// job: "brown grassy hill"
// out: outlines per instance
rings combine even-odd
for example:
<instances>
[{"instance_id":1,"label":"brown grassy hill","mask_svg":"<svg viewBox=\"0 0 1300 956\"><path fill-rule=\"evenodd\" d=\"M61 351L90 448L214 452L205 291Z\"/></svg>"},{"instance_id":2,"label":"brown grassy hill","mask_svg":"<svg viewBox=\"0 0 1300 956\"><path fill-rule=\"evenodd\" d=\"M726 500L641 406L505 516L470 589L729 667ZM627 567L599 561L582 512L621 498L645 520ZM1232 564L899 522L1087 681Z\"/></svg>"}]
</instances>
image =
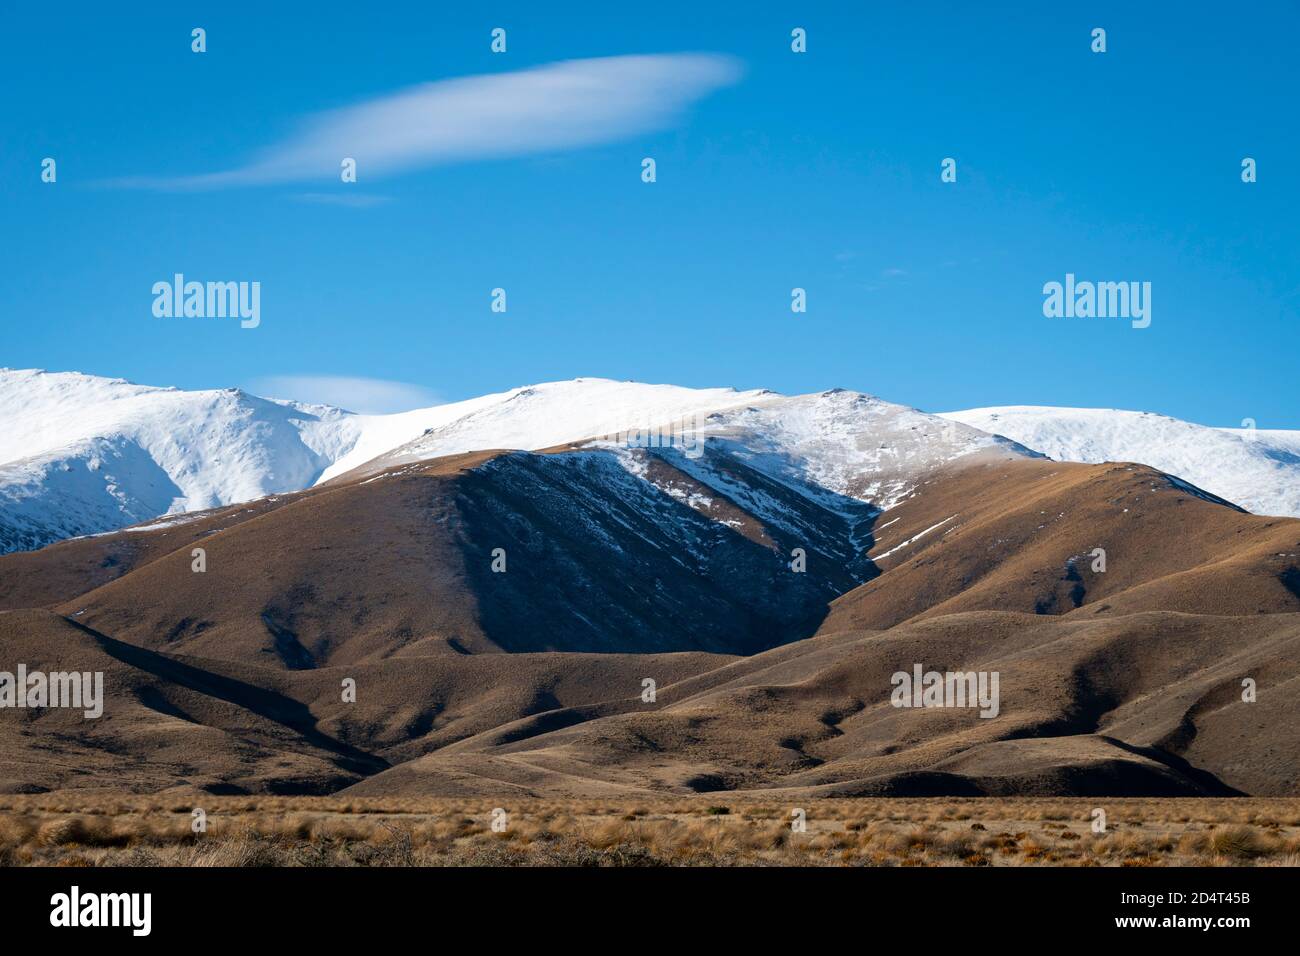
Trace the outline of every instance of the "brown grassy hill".
<instances>
[{"instance_id":1,"label":"brown grassy hill","mask_svg":"<svg viewBox=\"0 0 1300 956\"><path fill-rule=\"evenodd\" d=\"M231 792L570 796L660 792L762 791L777 794L1300 794L1300 759L1291 743L1300 633L1300 520L1255 517L1143 465L1069 465L986 451L935 470L908 499L886 512L755 470L741 453L716 449L688 466L665 455L568 448L545 454L485 452L356 472L309 491L0 558L0 665L105 671L109 701L99 722L61 711L0 710L0 790L102 787L151 792L179 786ZM890 706L891 675L920 663L927 669L999 671L1002 710L989 720L959 709L903 709ZM191 548L206 549L206 573L191 570ZM660 688L654 704L639 699L647 676ZM1257 702L1240 700L1245 677L1259 685ZM807 571L791 571L793 549L807 551ZM491 571L495 548L506 552L507 572ZM1092 570L1094 548L1106 549L1106 571ZM356 681L357 701L342 700L343 680Z\"/></svg>"},{"instance_id":2,"label":"brown grassy hill","mask_svg":"<svg viewBox=\"0 0 1300 956\"><path fill-rule=\"evenodd\" d=\"M638 698L644 675L675 682L730 660L702 654L640 655L457 655L388 660L377 664L293 671L157 653L115 640L44 610L0 612L0 645L10 674L21 661L29 671L98 671L104 674L103 716L88 720L81 709L0 709L0 792L34 792L70 788L110 788L128 792L154 792L181 787L224 793L327 793L400 762L532 714L567 708L596 708L619 697ZM355 681L355 702L344 702L343 680Z\"/></svg>"},{"instance_id":3,"label":"brown grassy hill","mask_svg":"<svg viewBox=\"0 0 1300 956\"><path fill-rule=\"evenodd\" d=\"M1129 613L1150 609L1230 614L1300 611L1300 521L1252 516L1198 495L1150 468L1132 465L1088 466L981 454L932 476L914 495L879 519L862 515L855 527L789 490L767 488L799 522L780 528L662 460L649 459L657 486L618 472L600 452L458 456L333 483L254 508L228 509L175 525L61 543L39 552L0 557L0 606L49 606L107 633L151 648L298 669L402 655L548 650L752 652L822 631L888 627L914 617L980 609L1083 614ZM787 555L797 546L808 551L808 573L790 574ZM191 571L191 547L205 547L208 572ZM493 551L506 551L508 573L492 573ZM1106 572L1092 570L1094 548L1106 549ZM682 503L690 494L710 501L707 509ZM752 487L766 480L753 472L740 475ZM855 542L872 557L854 559Z\"/></svg>"},{"instance_id":4,"label":"brown grassy hill","mask_svg":"<svg viewBox=\"0 0 1300 956\"><path fill-rule=\"evenodd\" d=\"M0 556L0 610L55 606L110 582L170 553L183 550L186 554L210 535L272 510L285 502L285 496L273 496L248 503L149 522L127 531L69 539L55 543L37 551L13 552Z\"/></svg>"},{"instance_id":5,"label":"brown grassy hill","mask_svg":"<svg viewBox=\"0 0 1300 956\"><path fill-rule=\"evenodd\" d=\"M281 498L276 506L225 528L188 532L173 551L152 543L151 559L105 584L54 605L60 612L97 630L151 649L296 669L408 656L542 650L748 653L814 633L832 599L870 573L848 543L857 525L787 488L768 487L768 500L779 500L794 529L775 526L716 495L701 511L682 502L700 483L659 460L651 465L662 487L629 474L608 452L583 451L560 455L482 455L407 466ZM38 592L45 569L62 567L68 547L0 559L0 573L27 579L10 591ZM809 573L791 573L788 554L796 544L809 547ZM206 549L206 572L192 571L191 544ZM105 538L156 537L163 532L130 531ZM506 555L506 573L492 571L497 548ZM75 564L84 566L90 546L82 543ZM872 509L854 501L864 523Z\"/></svg>"},{"instance_id":6,"label":"brown grassy hill","mask_svg":"<svg viewBox=\"0 0 1300 956\"><path fill-rule=\"evenodd\" d=\"M272 674L250 668L234 677L108 638L44 610L0 612L0 645L3 649L3 669L13 674L21 662L31 671L97 671L103 673L103 715L89 720L81 709L0 709L0 791L33 792L66 788L109 788L131 792L155 792L183 784L223 792L328 792L385 767L386 763L319 732L307 706L276 689Z\"/></svg>"},{"instance_id":7,"label":"brown grassy hill","mask_svg":"<svg viewBox=\"0 0 1300 956\"><path fill-rule=\"evenodd\" d=\"M1123 614L1151 610L1233 615L1300 611L1300 520L1253 516L1145 466L1130 464L1081 465L1029 459L972 458L938 473L876 523L871 558L884 574L836 599L821 631L889 627L906 620L972 610L1004 610L1057 615ZM1093 571L1095 548L1105 550L1105 572Z\"/></svg>"},{"instance_id":8,"label":"brown grassy hill","mask_svg":"<svg viewBox=\"0 0 1300 956\"><path fill-rule=\"evenodd\" d=\"M0 788L12 792L84 787L153 792L179 786L221 792L320 793L344 787L359 795L595 796L659 792L763 791L775 796L879 794L1294 794L1300 790L1300 759L1286 731L1295 724L1300 615L1220 617L1157 613L1093 620L980 612L929 619L882 632L829 634L739 660L702 655L502 654L405 659L292 672L174 658L122 644L42 611L0 613L0 642L31 668L103 670L106 684L105 714L96 722L69 711L0 711ZM998 670L1001 712L987 720L968 710L911 710L890 706L891 675L918 662L928 668ZM639 697L642 678L653 677L661 688L654 704ZM1240 700L1244 676L1258 683L1258 701ZM356 704L342 701L342 679L356 680Z\"/></svg>"},{"instance_id":9,"label":"brown grassy hill","mask_svg":"<svg viewBox=\"0 0 1300 956\"><path fill-rule=\"evenodd\" d=\"M774 795L1081 794L1294 794L1300 791L1300 754L1288 741L1298 716L1295 692L1300 674L1300 615L1217 617L1155 612L1093 621L984 611L921 620L881 633L817 637L666 688L655 705L641 704L597 718L562 712L510 724L370 777L347 792L362 795L451 792L489 794L764 791ZM987 720L966 709L903 709L890 705L892 673L911 670L916 662L928 668L995 670L1000 673L1001 711ZM1242 702L1241 680L1256 679L1259 700Z\"/></svg>"}]
</instances>

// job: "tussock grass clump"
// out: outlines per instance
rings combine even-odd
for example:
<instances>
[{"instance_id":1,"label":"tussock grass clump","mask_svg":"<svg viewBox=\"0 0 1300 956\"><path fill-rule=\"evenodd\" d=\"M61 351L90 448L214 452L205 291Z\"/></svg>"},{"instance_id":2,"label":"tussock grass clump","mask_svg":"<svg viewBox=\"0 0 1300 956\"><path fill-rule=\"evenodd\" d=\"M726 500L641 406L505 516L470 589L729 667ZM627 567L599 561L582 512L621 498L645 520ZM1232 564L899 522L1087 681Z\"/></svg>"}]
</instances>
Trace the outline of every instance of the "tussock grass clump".
<instances>
[{"instance_id":1,"label":"tussock grass clump","mask_svg":"<svg viewBox=\"0 0 1300 956\"><path fill-rule=\"evenodd\" d=\"M1208 837L1208 848L1213 853L1239 859L1253 859L1266 853L1270 842L1256 830L1248 826L1239 825L1213 831Z\"/></svg>"}]
</instances>

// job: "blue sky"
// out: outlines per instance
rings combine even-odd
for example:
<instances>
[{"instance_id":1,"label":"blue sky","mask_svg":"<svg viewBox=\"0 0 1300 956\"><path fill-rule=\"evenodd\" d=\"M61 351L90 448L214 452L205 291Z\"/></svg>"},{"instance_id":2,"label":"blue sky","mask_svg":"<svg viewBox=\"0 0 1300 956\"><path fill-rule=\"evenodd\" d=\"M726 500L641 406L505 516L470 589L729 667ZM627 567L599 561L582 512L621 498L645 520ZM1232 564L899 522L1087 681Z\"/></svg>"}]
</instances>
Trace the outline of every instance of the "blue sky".
<instances>
[{"instance_id":1,"label":"blue sky","mask_svg":"<svg viewBox=\"0 0 1300 956\"><path fill-rule=\"evenodd\" d=\"M587 376L802 392L843 385L930 410L1013 403L1140 408L1212 424L1300 428L1300 258L1295 4L1273 3L1238 10L1218 4L1026 3L1006 4L656 4L644 6L497 4L283 5L141 4L53 16L36 5L9 5L0 18L0 75L7 93L0 117L0 365L78 370L194 389L304 376L359 377L406 383L448 401L531 382ZM701 54L700 59L643 61L611 104L536 110L511 96L496 127L475 128L476 102L507 89L529 93L529 75L432 90L466 112L451 144L425 143L385 172L382 147L360 142L357 184L281 161L339 136L368 137L377 101L425 83L628 54ZM261 282L261 326L246 330L230 319L155 319L150 288L179 271L196 280ZM1042 286L1070 272L1082 279L1152 283L1152 327L1136 331L1123 319L1044 318ZM216 188L163 188L194 176L244 170ZM718 74L677 82L685 63L723 64ZM270 160L289 167L288 180L246 174ZM790 312L790 289L807 289L808 313ZM791 28L807 29L808 53L790 52ZM492 28L507 29L507 54L489 51ZM1259 182L1241 183L1240 161L1257 159ZM192 27L206 28L208 52L190 52ZM958 182L940 182L942 158L958 160ZM1090 52L1090 30L1107 29L1107 53ZM57 159L57 183L40 182L41 159ZM507 289L508 313L489 310L494 287ZM644 156L656 158L658 182L640 182Z\"/></svg>"}]
</instances>

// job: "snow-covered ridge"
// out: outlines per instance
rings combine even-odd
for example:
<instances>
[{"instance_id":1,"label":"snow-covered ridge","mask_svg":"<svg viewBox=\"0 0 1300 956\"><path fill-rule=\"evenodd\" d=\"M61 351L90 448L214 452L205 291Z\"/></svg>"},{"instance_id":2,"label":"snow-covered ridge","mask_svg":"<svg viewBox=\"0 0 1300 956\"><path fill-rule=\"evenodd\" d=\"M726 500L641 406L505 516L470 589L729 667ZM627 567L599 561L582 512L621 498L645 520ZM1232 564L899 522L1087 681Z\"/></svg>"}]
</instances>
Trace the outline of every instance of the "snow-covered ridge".
<instances>
[{"instance_id":1,"label":"snow-covered ridge","mask_svg":"<svg viewBox=\"0 0 1300 956\"><path fill-rule=\"evenodd\" d=\"M821 506L836 510L845 498L867 501L884 510L912 492L929 470L972 452L987 449L1030 455L1028 450L979 430L864 394L840 389L800 396L786 396L767 390L696 389L594 379L531 386L504 394L488 405L479 400L466 412L375 458L354 453L325 473L329 478L362 461L368 473L396 465L484 448L539 449L592 439L586 444L624 449L644 446L674 448L676 465L703 478L704 463L695 460L704 442L802 494L822 492ZM705 481L715 487L726 478L715 474Z\"/></svg>"},{"instance_id":2,"label":"snow-covered ridge","mask_svg":"<svg viewBox=\"0 0 1300 956\"><path fill-rule=\"evenodd\" d=\"M646 429L700 419L719 410L745 405L770 403L784 397L765 390L738 391L730 388L699 389L592 378L527 386L460 402L394 415L357 417L363 433L354 448L327 469L320 480L328 480L383 455L386 461L418 460L491 448L534 450L634 429Z\"/></svg>"},{"instance_id":3,"label":"snow-covered ridge","mask_svg":"<svg viewBox=\"0 0 1300 956\"><path fill-rule=\"evenodd\" d=\"M825 488L829 502L846 495L887 507L912 490L925 469L1000 441L973 429L862 394L840 390L790 398L767 390L698 389L591 378L527 386L464 401L392 415L357 415L337 408L260 398L235 389L189 392L73 373L0 370L0 417L6 426L0 439L0 550L35 548L64 537L102 532L163 516L219 506L312 486L371 463L369 471L399 463L488 448L533 450L666 427L689 431L693 440L717 442L761 472L804 489Z\"/></svg>"},{"instance_id":4,"label":"snow-covered ridge","mask_svg":"<svg viewBox=\"0 0 1300 956\"><path fill-rule=\"evenodd\" d=\"M266 400L234 389L187 392L80 374L2 369L0 381L0 551L34 548L64 537L110 530L165 514L196 510L298 489L310 484L354 439L349 435L348 414L332 408Z\"/></svg>"},{"instance_id":5,"label":"snow-covered ridge","mask_svg":"<svg viewBox=\"0 0 1300 956\"><path fill-rule=\"evenodd\" d=\"M1086 409L1039 406L1004 406L943 413L942 417L1017 441L1056 460L1089 463L1129 461L1145 464L1166 472L1257 514L1300 516L1300 431L1214 428L1151 413L1108 409Z\"/></svg>"},{"instance_id":6,"label":"snow-covered ridge","mask_svg":"<svg viewBox=\"0 0 1300 956\"><path fill-rule=\"evenodd\" d=\"M403 445L422 457L488 448L536 449L689 416L693 419L739 403L768 401L773 394L584 379L523 387L460 402L391 415L358 415L339 408L257 397L236 389L185 391L69 372L0 369L0 552L36 548L63 538L107 531L165 515L215 507L309 487L349 471Z\"/></svg>"},{"instance_id":7,"label":"snow-covered ridge","mask_svg":"<svg viewBox=\"0 0 1300 956\"><path fill-rule=\"evenodd\" d=\"M836 388L823 393L779 398L764 404L725 410L709 415L702 433L757 469L777 477L788 476L838 495L868 501L887 510L913 491L921 478L933 469L979 450L998 450L1030 456L1031 451L971 427L861 393Z\"/></svg>"},{"instance_id":8,"label":"snow-covered ridge","mask_svg":"<svg viewBox=\"0 0 1300 956\"><path fill-rule=\"evenodd\" d=\"M887 509L912 492L931 468L985 449L1083 461L1130 460L1151 464L1254 511L1300 515L1300 433L1260 431L1249 435L1136 413L1059 409L981 409L939 417L841 388L804 396L784 396L767 390L701 389L587 378L522 387L469 400L391 415L358 415L338 408L256 397L235 388L192 392L73 373L0 369L0 551L25 550L73 536L103 532L161 517L245 501L313 486L368 464L373 468L479 449L539 449L661 427L682 428L767 476L803 490L824 489L827 504L848 496Z\"/></svg>"}]
</instances>

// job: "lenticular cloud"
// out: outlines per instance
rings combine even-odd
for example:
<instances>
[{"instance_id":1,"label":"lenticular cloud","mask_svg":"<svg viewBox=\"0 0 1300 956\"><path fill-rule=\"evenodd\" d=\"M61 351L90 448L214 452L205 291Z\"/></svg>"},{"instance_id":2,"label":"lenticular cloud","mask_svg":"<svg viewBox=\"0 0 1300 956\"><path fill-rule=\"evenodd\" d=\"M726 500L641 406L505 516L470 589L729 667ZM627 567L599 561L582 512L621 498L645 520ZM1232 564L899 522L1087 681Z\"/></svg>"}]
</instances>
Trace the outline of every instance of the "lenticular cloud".
<instances>
[{"instance_id":1,"label":"lenticular cloud","mask_svg":"<svg viewBox=\"0 0 1300 956\"><path fill-rule=\"evenodd\" d=\"M667 127L694 102L740 79L740 63L723 55L694 53L625 56L565 61L514 72L448 79L415 86L353 106L321 113L305 120L296 133L271 146L247 164L221 172L184 177L119 179L118 185L151 188L198 189L337 178L342 158L355 158L362 175L371 176L449 162L533 154L592 146Z\"/></svg>"}]
</instances>

